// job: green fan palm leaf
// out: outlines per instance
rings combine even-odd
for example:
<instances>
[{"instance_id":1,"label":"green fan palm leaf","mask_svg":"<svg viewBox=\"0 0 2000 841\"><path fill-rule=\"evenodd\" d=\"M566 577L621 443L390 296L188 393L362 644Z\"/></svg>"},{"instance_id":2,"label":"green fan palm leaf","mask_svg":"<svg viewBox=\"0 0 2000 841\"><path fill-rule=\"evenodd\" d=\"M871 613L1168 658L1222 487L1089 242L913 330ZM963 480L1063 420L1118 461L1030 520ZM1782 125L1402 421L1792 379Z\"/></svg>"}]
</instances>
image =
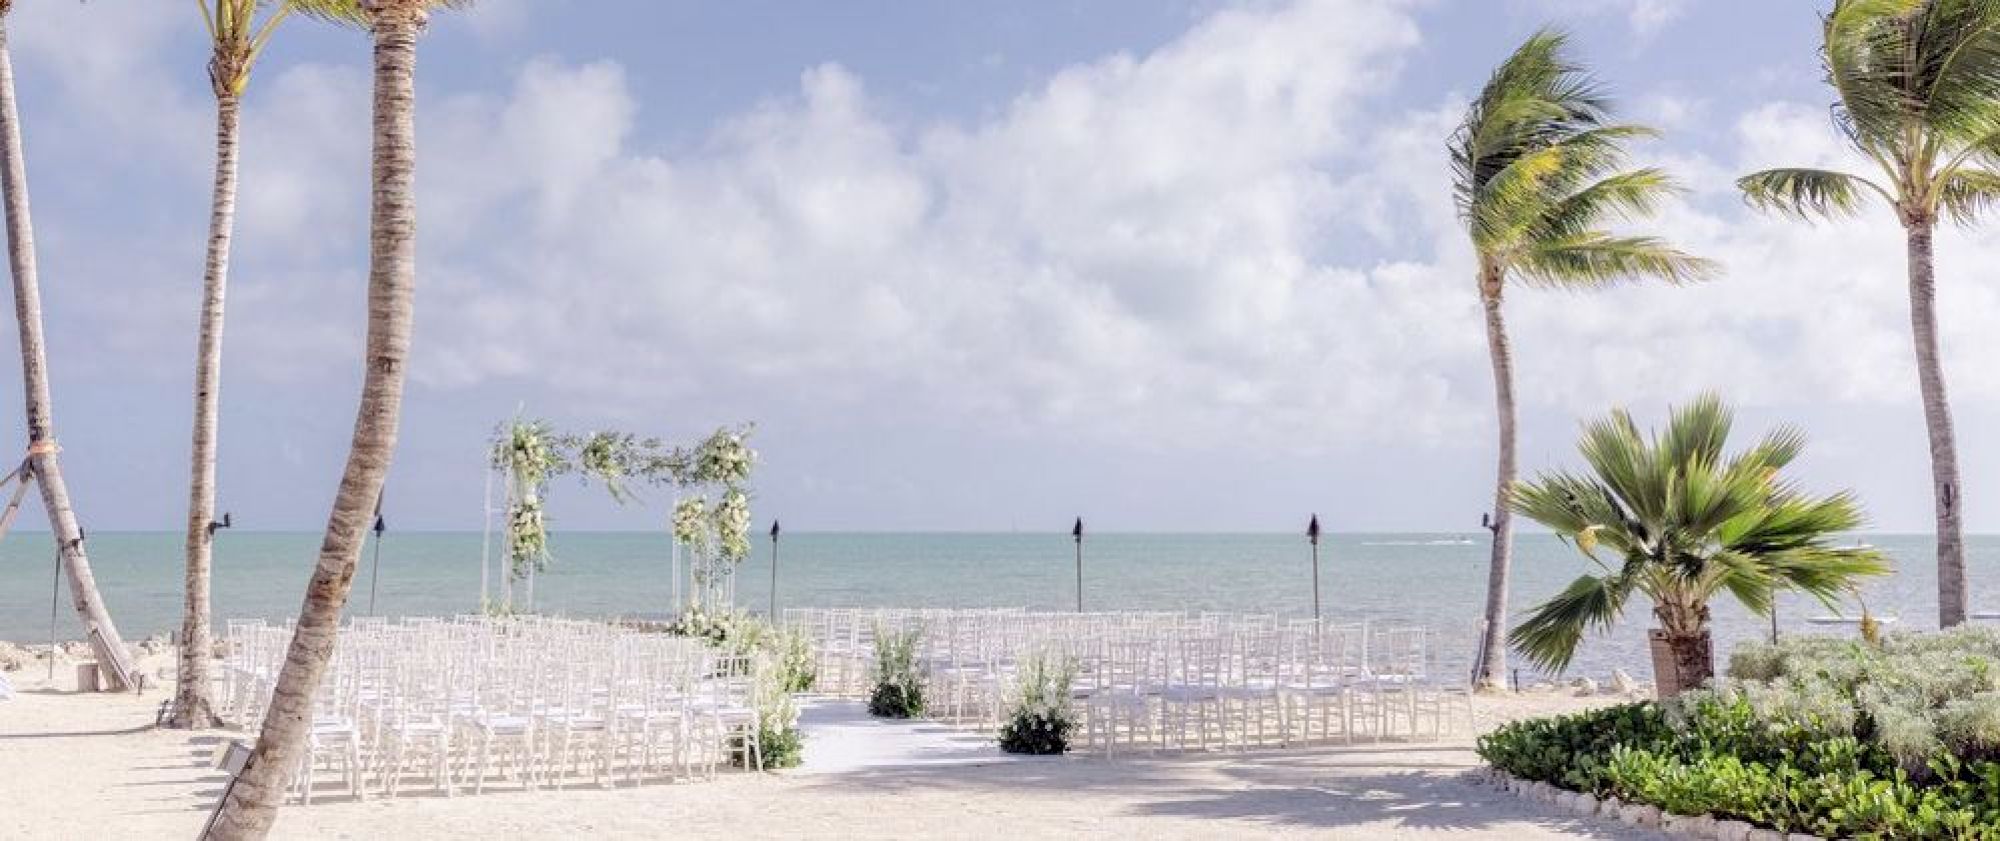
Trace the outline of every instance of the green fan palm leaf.
<instances>
[{"instance_id":1,"label":"green fan palm leaf","mask_svg":"<svg viewBox=\"0 0 2000 841\"><path fill-rule=\"evenodd\" d=\"M1548 472L1514 486L1510 501L1515 511L1547 527L1576 546L1602 568L1605 574L1584 576L1532 610L1510 633L1510 641L1528 661L1550 670L1566 668L1588 631L1608 628L1623 612L1631 592L1650 598L1665 632L1681 646L1705 645L1709 601L1724 592L1759 614L1769 610L1778 591L1801 591L1830 604L1853 590L1861 579L1888 573L1887 563L1875 550L1835 545L1835 537L1862 527L1865 518L1851 493L1809 496L1778 476L1802 450L1804 437L1791 427L1778 429L1733 456L1726 449L1734 418L1728 408L1712 394L1673 411L1666 429L1648 437L1623 409L1585 424L1578 448L1590 474Z\"/></svg>"}]
</instances>

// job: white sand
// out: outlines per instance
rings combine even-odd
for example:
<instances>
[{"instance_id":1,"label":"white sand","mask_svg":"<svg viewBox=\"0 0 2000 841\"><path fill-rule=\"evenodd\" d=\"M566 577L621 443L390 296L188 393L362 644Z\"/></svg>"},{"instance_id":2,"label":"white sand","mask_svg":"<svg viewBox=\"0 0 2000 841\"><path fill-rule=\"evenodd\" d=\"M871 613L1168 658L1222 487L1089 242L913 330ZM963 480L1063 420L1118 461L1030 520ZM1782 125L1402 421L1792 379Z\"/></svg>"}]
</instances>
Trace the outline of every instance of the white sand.
<instances>
[{"instance_id":1,"label":"white sand","mask_svg":"<svg viewBox=\"0 0 2000 841\"><path fill-rule=\"evenodd\" d=\"M726 774L716 782L602 790L585 785L568 790L324 803L283 809L274 837L476 839L560 837L633 838L703 835L720 838L1005 837L1010 839L1087 837L1242 838L1286 834L1359 839L1451 839L1656 838L1615 824L1554 816L1516 798L1464 782L1458 775L1478 764L1465 739L1439 745L1374 744L1294 750L1123 757L1012 758L973 734L929 723L885 723L867 719L854 704L819 703L808 708L808 767L780 774ZM9 675L20 694L0 710L0 839L192 838L227 780L209 763L216 743L236 733L154 730L150 723L170 681L142 696L69 694L72 676L60 673L52 689L37 662ZM1612 701L1546 693L1482 700L1481 717L1489 722ZM171 659L154 655L142 661L149 672L169 669Z\"/></svg>"}]
</instances>

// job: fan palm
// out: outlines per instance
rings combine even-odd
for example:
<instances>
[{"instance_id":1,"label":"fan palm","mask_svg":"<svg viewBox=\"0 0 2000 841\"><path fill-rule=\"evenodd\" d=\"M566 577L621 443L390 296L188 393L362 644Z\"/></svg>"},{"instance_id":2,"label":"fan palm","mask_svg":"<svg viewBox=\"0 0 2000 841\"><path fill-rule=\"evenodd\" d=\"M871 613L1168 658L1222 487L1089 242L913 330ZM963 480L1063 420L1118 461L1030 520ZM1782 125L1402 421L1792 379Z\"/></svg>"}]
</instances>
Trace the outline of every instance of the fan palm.
<instances>
[{"instance_id":1,"label":"fan palm","mask_svg":"<svg viewBox=\"0 0 2000 841\"><path fill-rule=\"evenodd\" d=\"M25 414L29 446L24 460L13 476L18 482L36 482L77 613L80 619L107 689L123 689L134 685L134 663L96 587L84 541L60 467L49 384L25 162L6 26L13 0L0 0L0 192L4 192L4 214L19 339Z\"/></svg>"},{"instance_id":2,"label":"fan palm","mask_svg":"<svg viewBox=\"0 0 2000 841\"><path fill-rule=\"evenodd\" d=\"M306 746L314 697L329 662L362 547L395 448L411 332L415 278L414 133L415 90L414 79L417 40L433 9L470 5L462 0L293 0L302 13L366 28L374 41L373 165L368 313L363 384L349 453L316 562L253 756L220 808L210 837L227 840L265 838L274 820L280 797Z\"/></svg>"},{"instance_id":3,"label":"fan palm","mask_svg":"<svg viewBox=\"0 0 2000 841\"><path fill-rule=\"evenodd\" d=\"M1480 688L1497 688L1506 669L1504 637L1512 531L1507 496L1516 476L1516 418L1511 350L1503 316L1503 298L1510 281L1556 289L1587 290L1647 277L1682 284L1710 275L1714 264L1686 254L1653 237L1613 234L1604 229L1609 222L1651 215L1660 201L1678 190L1667 174L1654 168L1625 169L1625 143L1654 135L1649 128L1612 122L1610 102L1599 84L1568 56L1567 35L1546 29L1531 36L1493 73L1450 142L1457 207L1468 228L1477 256L1477 286L1484 313L1496 394L1499 445L1485 621L1474 679Z\"/></svg>"},{"instance_id":4,"label":"fan palm","mask_svg":"<svg viewBox=\"0 0 2000 841\"><path fill-rule=\"evenodd\" d=\"M209 598L211 548L216 502L215 476L222 334L237 181L239 108L255 61L278 24L291 10L289 2L279 5L259 23L256 15L266 0L218 0L212 12L206 0L198 3L212 43L209 71L217 106L216 157L198 336L189 508L185 542L184 611L181 653L173 715L167 724L183 729L218 725L211 697L210 660L211 636Z\"/></svg>"},{"instance_id":5,"label":"fan palm","mask_svg":"<svg viewBox=\"0 0 2000 841\"><path fill-rule=\"evenodd\" d=\"M1585 425L1579 449L1592 475L1548 472L1516 485L1509 496L1513 509L1553 530L1602 569L1583 576L1533 610L1510 634L1511 643L1532 663L1555 672L1567 667L1586 630L1608 628L1619 619L1634 592L1650 598L1658 625L1653 631L1655 678L1662 697L1699 684L1713 675L1709 601L1725 591L1758 614L1768 613L1779 590L1805 591L1830 604L1864 577L1887 574L1888 563L1873 549L1835 546L1836 535L1861 527L1864 517L1850 492L1813 497L1778 475L1802 452L1804 436L1788 427L1773 431L1749 449L1729 456L1723 451L1732 426L1732 414L1712 393L1673 411L1665 433L1645 437L1623 409Z\"/></svg>"},{"instance_id":6,"label":"fan palm","mask_svg":"<svg viewBox=\"0 0 2000 841\"><path fill-rule=\"evenodd\" d=\"M1954 428L1941 361L1935 306L1933 232L1940 215L1968 225L2000 199L2000 174L1987 167L2000 151L2000 2L1989 0L1837 0L1823 21L1822 59L1828 83L1835 89L1834 124L1848 142L1873 162L1881 180L1851 173L1803 168L1772 169L1747 175L1737 182L1751 205L1805 219L1854 216L1873 195L1894 209L1905 233L1911 321L1932 466L1941 626L1950 627L1966 620L1968 594L1962 534L1962 499Z\"/></svg>"}]
</instances>

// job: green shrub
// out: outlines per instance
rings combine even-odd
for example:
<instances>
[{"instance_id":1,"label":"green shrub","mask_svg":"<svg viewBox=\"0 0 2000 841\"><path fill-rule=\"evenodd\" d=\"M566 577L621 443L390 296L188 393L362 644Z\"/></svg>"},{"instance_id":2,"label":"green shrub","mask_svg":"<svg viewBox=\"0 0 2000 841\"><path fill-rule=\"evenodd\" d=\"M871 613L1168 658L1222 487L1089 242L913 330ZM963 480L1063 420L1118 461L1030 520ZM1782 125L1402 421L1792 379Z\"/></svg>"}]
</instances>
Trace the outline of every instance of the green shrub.
<instances>
[{"instance_id":1,"label":"green shrub","mask_svg":"<svg viewBox=\"0 0 2000 841\"><path fill-rule=\"evenodd\" d=\"M1053 755L1066 753L1069 748L1069 735L1074 726L1071 693L1077 670L1076 663L1069 658L1049 653L1037 653L1025 659L1019 669L1011 703L1011 711L999 734L999 743L1003 751L1016 754Z\"/></svg>"},{"instance_id":2,"label":"green shrub","mask_svg":"<svg viewBox=\"0 0 2000 841\"><path fill-rule=\"evenodd\" d=\"M1947 703L1940 713L1938 731L1941 738L1958 756L2000 760L2000 692L1988 691L1953 700Z\"/></svg>"},{"instance_id":3,"label":"green shrub","mask_svg":"<svg viewBox=\"0 0 2000 841\"><path fill-rule=\"evenodd\" d=\"M1528 720L1507 724L1479 738L1476 750L1488 763L1519 778L1549 782L1569 788L1601 794L1605 792L1604 766L1615 747L1653 747L1673 738L1658 706L1648 701L1557 717Z\"/></svg>"},{"instance_id":4,"label":"green shrub","mask_svg":"<svg viewBox=\"0 0 2000 841\"><path fill-rule=\"evenodd\" d=\"M1878 644L1802 637L1778 644L1744 646L1730 659L1729 677L1658 706L1640 704L1507 725L1480 739L1479 752L1492 765L1517 776L1660 807L1670 812L1745 820L1765 827L1834 837L2000 841L2000 688L2000 635L1988 629L1962 629L1940 634L1889 636Z\"/></svg>"},{"instance_id":5,"label":"green shrub","mask_svg":"<svg viewBox=\"0 0 2000 841\"><path fill-rule=\"evenodd\" d=\"M916 662L920 631L915 629L892 633L877 625L874 640L875 662L873 668L873 688L869 702L869 711L873 716L899 719L922 717L926 708L923 681Z\"/></svg>"}]
</instances>

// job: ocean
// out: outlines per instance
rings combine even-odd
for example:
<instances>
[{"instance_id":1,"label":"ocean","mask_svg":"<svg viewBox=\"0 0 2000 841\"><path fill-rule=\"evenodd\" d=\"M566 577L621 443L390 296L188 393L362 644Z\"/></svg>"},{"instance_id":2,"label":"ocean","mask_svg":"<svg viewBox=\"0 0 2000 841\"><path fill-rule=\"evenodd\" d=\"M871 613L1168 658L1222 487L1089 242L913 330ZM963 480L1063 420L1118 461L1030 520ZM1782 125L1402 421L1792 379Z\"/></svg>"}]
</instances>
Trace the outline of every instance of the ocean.
<instances>
[{"instance_id":1,"label":"ocean","mask_svg":"<svg viewBox=\"0 0 2000 841\"><path fill-rule=\"evenodd\" d=\"M778 606L995 607L1067 610L1075 608L1075 548L1067 532L1046 533L786 533L779 544ZM1311 549L1301 534L1107 534L1087 535L1084 545L1084 606L1091 610L1249 611L1311 616ZM1440 670L1461 674L1468 669L1483 602L1487 560L1485 534L1344 534L1323 536L1320 551L1322 612L1329 618L1427 626L1437 635L1433 655ZM663 616L671 610L670 542L656 533L557 533L551 535L552 568L537 578L536 607L540 612L580 616ZM480 534L390 532L382 544L379 581L372 581L372 540L355 580L349 615L366 613L374 586L376 614L443 615L477 610L480 591ZM182 579L182 535L168 532L92 533L88 546L97 581L122 633L130 640L178 629ZM215 618L280 618L295 614L317 551L317 533L223 532L217 536L212 590ZM54 550L46 534L15 532L0 547L0 640L36 641L48 638ZM1897 561L1898 573L1863 589L1876 615L1898 617L1891 630L1936 628L1935 570L1931 537L1914 535L1863 535ZM1548 534L1518 535L1511 604L1516 616L1591 567L1589 562ZM1652 622L1648 606L1638 603L1619 627L1585 642L1568 673L1602 678L1621 667L1644 679L1649 670L1643 631ZM1976 611L2000 611L2000 536L1972 536L1967 542ZM771 544L763 537L738 573L738 604L762 612L769 600ZM1737 641L1768 636L1768 624L1723 597L1715 607L1716 642L1723 656ZM1812 599L1790 596L1779 603L1780 632L1852 633L1852 628L1808 623L1830 612ZM56 611L56 633L65 640L81 636L65 590ZM1522 665L1523 681L1540 676Z\"/></svg>"}]
</instances>

